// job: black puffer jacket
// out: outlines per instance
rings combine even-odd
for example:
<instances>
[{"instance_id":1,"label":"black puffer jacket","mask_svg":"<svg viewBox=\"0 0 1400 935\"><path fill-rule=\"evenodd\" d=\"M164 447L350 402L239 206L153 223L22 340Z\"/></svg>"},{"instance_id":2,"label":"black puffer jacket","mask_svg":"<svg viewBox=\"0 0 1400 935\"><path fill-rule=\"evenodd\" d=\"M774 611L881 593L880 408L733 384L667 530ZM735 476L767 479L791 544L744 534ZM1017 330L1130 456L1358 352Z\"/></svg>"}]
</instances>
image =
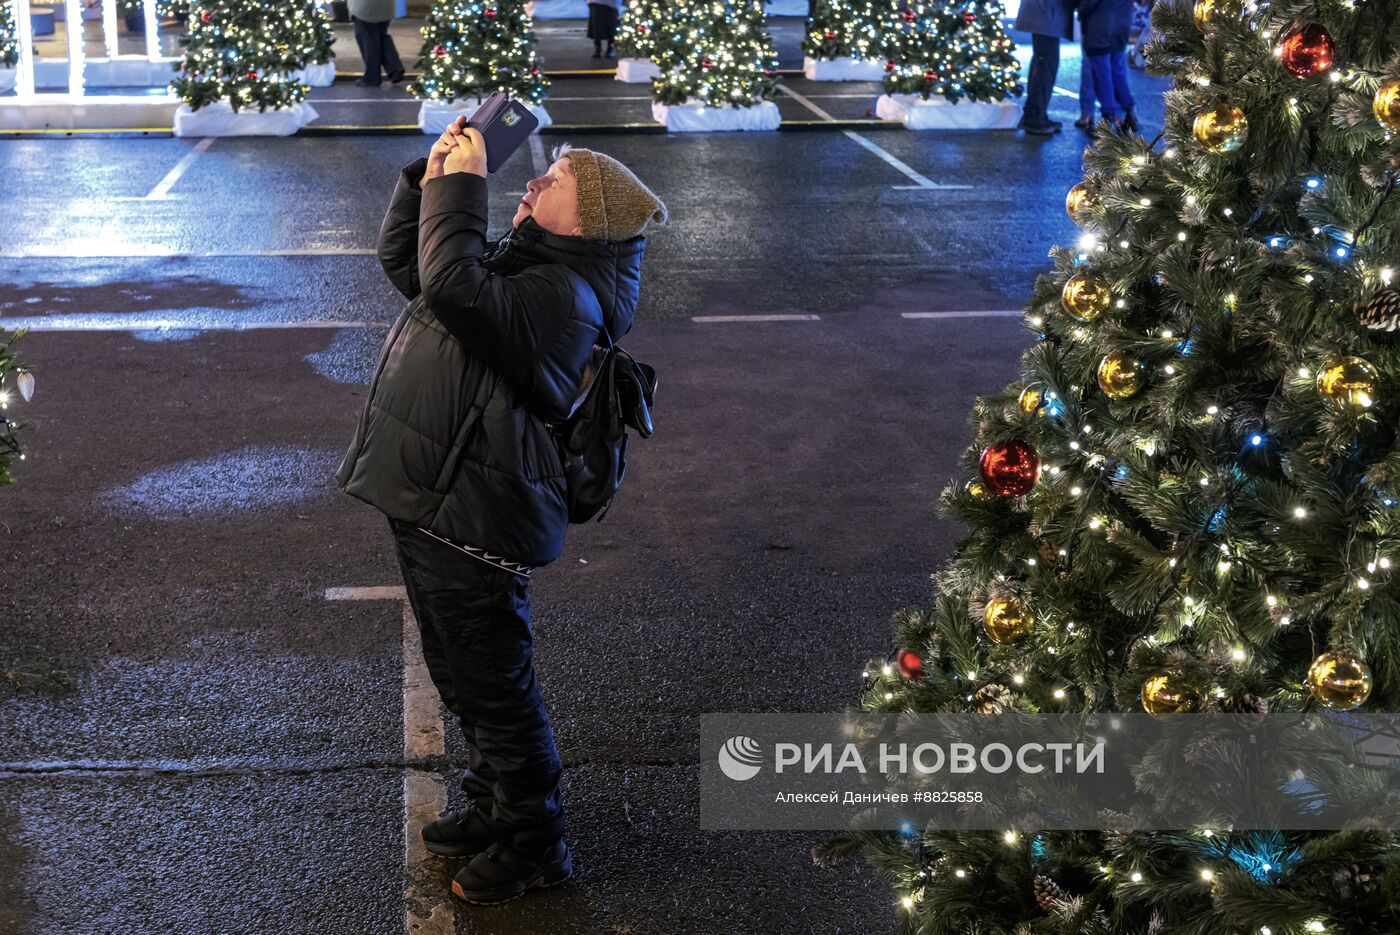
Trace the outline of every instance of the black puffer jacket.
<instances>
[{"instance_id":1,"label":"black puffer jacket","mask_svg":"<svg viewBox=\"0 0 1400 935\"><path fill-rule=\"evenodd\" d=\"M559 556L567 526L564 480L558 450L546 425L566 418L582 383L584 367L605 323L614 341L631 329L638 293L645 237L615 243L549 234L529 218L493 246L486 243L487 185L480 176L460 172L432 180L419 192L425 161L404 169L380 231L379 258L392 283L411 301L386 338L358 431L337 475L340 487L390 516L522 563L540 566Z\"/></svg>"}]
</instances>

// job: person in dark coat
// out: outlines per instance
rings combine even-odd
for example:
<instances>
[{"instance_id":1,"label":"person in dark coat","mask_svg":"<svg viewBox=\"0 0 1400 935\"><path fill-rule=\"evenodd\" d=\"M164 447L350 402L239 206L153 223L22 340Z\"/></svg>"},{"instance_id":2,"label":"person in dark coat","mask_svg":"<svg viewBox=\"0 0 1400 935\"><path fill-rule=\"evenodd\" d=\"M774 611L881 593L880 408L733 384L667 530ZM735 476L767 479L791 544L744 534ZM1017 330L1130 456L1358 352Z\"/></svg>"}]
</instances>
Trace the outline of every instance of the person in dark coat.
<instances>
[{"instance_id":1,"label":"person in dark coat","mask_svg":"<svg viewBox=\"0 0 1400 935\"><path fill-rule=\"evenodd\" d=\"M1116 130L1135 131L1138 127L1134 111L1135 102L1129 86L1126 51L1132 25L1134 0L1078 0L1085 65L1092 70L1094 90L1104 119L1110 121Z\"/></svg>"},{"instance_id":2,"label":"person in dark coat","mask_svg":"<svg viewBox=\"0 0 1400 935\"><path fill-rule=\"evenodd\" d=\"M349 0L348 7L354 27L355 38L365 64L364 75L354 83L363 87L378 87L381 82L381 69L388 74L391 83L397 84L405 80L405 69L389 30L395 11L395 0Z\"/></svg>"},{"instance_id":3,"label":"person in dark coat","mask_svg":"<svg viewBox=\"0 0 1400 935\"><path fill-rule=\"evenodd\" d=\"M1048 110L1058 72L1061 39L1073 39L1073 10L1066 0L1023 0L1014 25L1015 29L1032 33L1032 51L1024 110L1019 126L1029 134L1051 136L1061 129L1061 123L1049 119Z\"/></svg>"},{"instance_id":4,"label":"person in dark coat","mask_svg":"<svg viewBox=\"0 0 1400 935\"><path fill-rule=\"evenodd\" d=\"M584 393L594 348L622 338L634 320L648 222L666 222L665 205L620 162L590 150L561 147L547 173L530 181L507 234L493 245L487 241L487 171L482 136L458 119L433 147L430 156L403 169L380 231L378 257L391 282L409 301L383 345L364 411L337 477L339 487L387 514L406 591L420 631L425 662L446 707L457 716L467 742L468 764L462 782L470 803L422 828L423 845L435 856L471 858L457 873L451 887L460 898L479 904L503 901L568 878L573 869L565 838L560 761L533 667L529 585L533 571L559 556L568 522L564 469L550 427L565 420Z\"/></svg>"},{"instance_id":5,"label":"person in dark coat","mask_svg":"<svg viewBox=\"0 0 1400 935\"><path fill-rule=\"evenodd\" d=\"M586 36L594 41L593 58L600 58L603 54L602 43L607 42L606 58L615 58L616 54L613 43L618 29L620 14L620 0L587 0L589 15Z\"/></svg>"}]
</instances>

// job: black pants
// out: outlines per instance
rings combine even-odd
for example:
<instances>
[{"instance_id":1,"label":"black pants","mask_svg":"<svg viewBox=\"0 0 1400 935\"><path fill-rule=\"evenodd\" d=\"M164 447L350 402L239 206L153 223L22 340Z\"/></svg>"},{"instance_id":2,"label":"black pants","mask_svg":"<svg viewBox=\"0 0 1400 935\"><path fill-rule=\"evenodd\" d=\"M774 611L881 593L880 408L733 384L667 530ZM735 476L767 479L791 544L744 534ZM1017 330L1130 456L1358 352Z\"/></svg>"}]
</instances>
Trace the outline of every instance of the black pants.
<instances>
[{"instance_id":1,"label":"black pants","mask_svg":"<svg viewBox=\"0 0 1400 935\"><path fill-rule=\"evenodd\" d=\"M406 590L420 629L425 663L446 707L458 718L467 744L469 765L461 784L500 834L524 843L551 843L564 834L564 817L560 784L562 767L532 664L531 612L527 578L493 566L416 530L411 524L390 520Z\"/></svg>"},{"instance_id":2,"label":"black pants","mask_svg":"<svg viewBox=\"0 0 1400 935\"><path fill-rule=\"evenodd\" d=\"M1022 121L1025 126L1040 128L1050 123L1048 109L1053 92L1060 59L1060 37L1035 34L1033 38L1033 52L1031 60ZM1088 67L1087 58L1081 66Z\"/></svg>"},{"instance_id":3,"label":"black pants","mask_svg":"<svg viewBox=\"0 0 1400 935\"><path fill-rule=\"evenodd\" d=\"M380 83L381 66L392 80L403 75L405 70L389 31L390 22L368 22L352 17L356 41L365 64L364 80L366 84L376 85Z\"/></svg>"}]
</instances>

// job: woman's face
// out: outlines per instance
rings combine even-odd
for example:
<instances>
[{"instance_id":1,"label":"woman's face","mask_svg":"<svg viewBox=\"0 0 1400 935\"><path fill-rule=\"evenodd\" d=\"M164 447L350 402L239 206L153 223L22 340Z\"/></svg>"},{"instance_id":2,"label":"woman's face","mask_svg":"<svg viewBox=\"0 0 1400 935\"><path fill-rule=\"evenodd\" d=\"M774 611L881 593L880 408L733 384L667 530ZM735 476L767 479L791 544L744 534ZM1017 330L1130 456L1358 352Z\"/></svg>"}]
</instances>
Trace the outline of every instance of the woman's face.
<instances>
[{"instance_id":1,"label":"woman's face","mask_svg":"<svg viewBox=\"0 0 1400 935\"><path fill-rule=\"evenodd\" d=\"M564 236L580 236L581 224L577 208L577 186L576 179L567 158L562 157L554 161L545 175L530 180L527 184L527 190L512 221L512 227L518 227L526 217L532 217L541 228L549 232Z\"/></svg>"}]
</instances>

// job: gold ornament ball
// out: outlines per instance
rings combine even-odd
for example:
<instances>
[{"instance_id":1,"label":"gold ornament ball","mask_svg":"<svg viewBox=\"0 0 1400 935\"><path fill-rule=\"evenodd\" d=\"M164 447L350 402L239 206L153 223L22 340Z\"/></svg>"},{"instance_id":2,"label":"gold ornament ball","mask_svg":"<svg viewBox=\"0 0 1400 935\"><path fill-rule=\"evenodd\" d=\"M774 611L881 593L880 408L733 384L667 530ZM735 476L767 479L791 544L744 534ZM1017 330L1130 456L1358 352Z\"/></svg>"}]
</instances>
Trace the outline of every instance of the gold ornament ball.
<instances>
[{"instance_id":1,"label":"gold ornament ball","mask_svg":"<svg viewBox=\"0 0 1400 935\"><path fill-rule=\"evenodd\" d=\"M1032 386L1027 386L1020 392L1017 402L1017 406L1021 412L1028 415L1036 413L1041 407L1043 403L1043 393L1039 388Z\"/></svg>"},{"instance_id":2,"label":"gold ornament ball","mask_svg":"<svg viewBox=\"0 0 1400 935\"><path fill-rule=\"evenodd\" d=\"M1380 86L1373 100L1373 113L1378 122L1391 131L1400 131L1400 78L1386 82Z\"/></svg>"},{"instance_id":3,"label":"gold ornament ball","mask_svg":"<svg viewBox=\"0 0 1400 935\"><path fill-rule=\"evenodd\" d=\"M1080 272L1073 275L1066 282L1062 290L1062 305L1070 315L1082 321L1089 321L1096 318L1109 308L1112 300L1112 294L1108 284L1101 278L1093 274Z\"/></svg>"},{"instance_id":4,"label":"gold ornament ball","mask_svg":"<svg viewBox=\"0 0 1400 935\"><path fill-rule=\"evenodd\" d=\"M1013 598L997 597L989 601L985 607L983 617L983 627L988 637L994 642L1000 644L1012 643L1029 635L1033 627L1033 618L1019 601Z\"/></svg>"},{"instance_id":5,"label":"gold ornament ball","mask_svg":"<svg viewBox=\"0 0 1400 935\"><path fill-rule=\"evenodd\" d=\"M1205 31L1217 16L1240 16L1242 12L1242 6L1240 0L1196 0L1193 11L1193 16L1198 29Z\"/></svg>"},{"instance_id":6,"label":"gold ornament ball","mask_svg":"<svg viewBox=\"0 0 1400 935\"><path fill-rule=\"evenodd\" d=\"M1203 148L1212 153L1221 154L1232 152L1240 148L1246 138L1248 130L1248 122L1243 110L1223 102L1215 108L1201 112L1195 119L1193 126L1193 135Z\"/></svg>"},{"instance_id":7,"label":"gold ornament ball","mask_svg":"<svg viewBox=\"0 0 1400 935\"><path fill-rule=\"evenodd\" d=\"M980 482L974 480L968 482L965 486L965 490L968 495L975 498L980 498L986 495L986 490Z\"/></svg>"},{"instance_id":8,"label":"gold ornament ball","mask_svg":"<svg viewBox=\"0 0 1400 935\"><path fill-rule=\"evenodd\" d=\"M1142 706L1147 713L1155 715L1188 712L1195 708L1195 696L1185 684L1179 673L1168 672L1150 677L1142 684L1140 695Z\"/></svg>"},{"instance_id":9,"label":"gold ornament ball","mask_svg":"<svg viewBox=\"0 0 1400 935\"><path fill-rule=\"evenodd\" d=\"M1351 650L1340 650L1321 654L1311 665L1307 674L1306 681L1309 692L1316 701L1328 709L1337 710L1349 710L1357 708L1366 701L1372 691L1372 673L1367 663Z\"/></svg>"},{"instance_id":10,"label":"gold ornament ball","mask_svg":"<svg viewBox=\"0 0 1400 935\"><path fill-rule=\"evenodd\" d=\"M1121 400L1133 397L1144 388L1147 378L1147 368L1144 363L1126 352L1114 352L1104 356L1097 369L1097 378L1101 389L1110 399Z\"/></svg>"},{"instance_id":11,"label":"gold ornament ball","mask_svg":"<svg viewBox=\"0 0 1400 935\"><path fill-rule=\"evenodd\" d=\"M1075 223L1080 223L1085 210L1095 203L1095 197L1088 181L1082 181L1072 187L1067 194L1065 204L1066 212Z\"/></svg>"},{"instance_id":12,"label":"gold ornament ball","mask_svg":"<svg viewBox=\"0 0 1400 935\"><path fill-rule=\"evenodd\" d=\"M1318 374L1316 381L1317 391L1329 408L1338 411L1351 407L1370 408L1378 399L1379 372L1372 364L1360 357L1348 356L1330 361Z\"/></svg>"}]
</instances>

